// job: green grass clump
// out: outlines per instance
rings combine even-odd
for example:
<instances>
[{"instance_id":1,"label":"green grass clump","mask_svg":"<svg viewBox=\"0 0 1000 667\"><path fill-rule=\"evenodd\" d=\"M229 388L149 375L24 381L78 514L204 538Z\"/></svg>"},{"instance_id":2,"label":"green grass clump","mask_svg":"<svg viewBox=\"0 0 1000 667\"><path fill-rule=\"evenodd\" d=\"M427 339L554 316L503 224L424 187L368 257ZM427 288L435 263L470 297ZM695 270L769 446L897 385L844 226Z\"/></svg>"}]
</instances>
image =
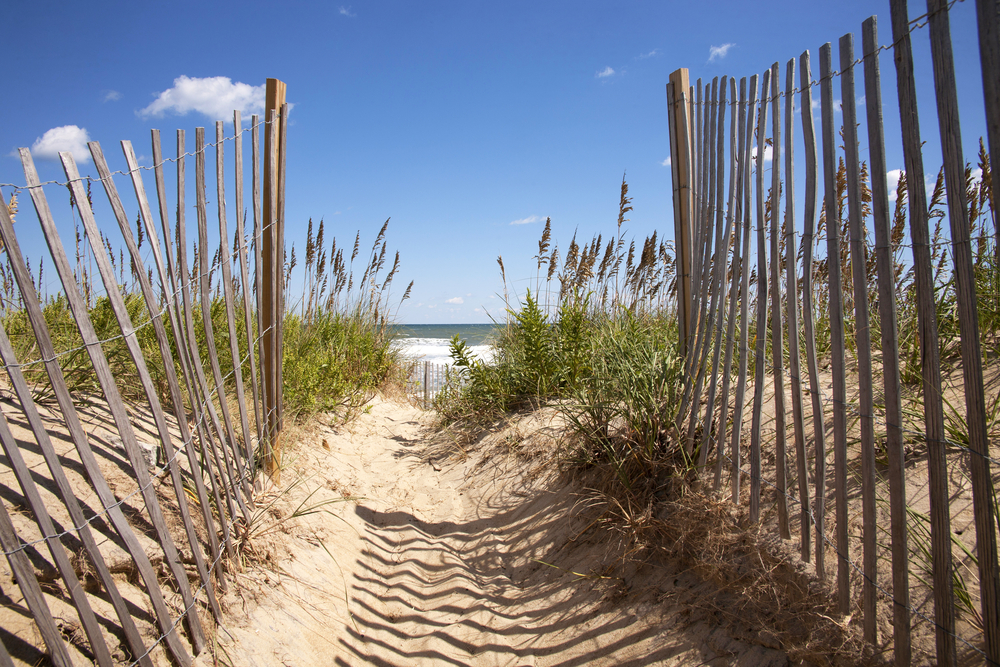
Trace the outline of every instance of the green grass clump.
<instances>
[{"instance_id":1,"label":"green grass clump","mask_svg":"<svg viewBox=\"0 0 1000 667\"><path fill-rule=\"evenodd\" d=\"M361 313L324 312L307 319L298 314L287 314L284 323L284 351L283 358L285 416L292 419L301 419L317 413L355 409L368 400L371 393L389 379L398 363L397 352L391 346L392 328Z\"/></svg>"},{"instance_id":2,"label":"green grass clump","mask_svg":"<svg viewBox=\"0 0 1000 667\"><path fill-rule=\"evenodd\" d=\"M464 343L456 338L451 345L458 377L436 399L436 406L446 421L475 426L493 420L512 410L550 403L566 417L575 442L574 455L582 463L611 466L617 479L628 489L641 477L666 468L688 468L691 464L673 436L682 377L682 363L677 351L677 322L668 299L673 283L673 261L665 243L658 242L655 233L638 249L634 242L627 245L622 227L631 208L627 185L623 179L616 235L604 245L600 236L581 246L573 239L560 266L558 248L551 245L551 225L547 220L536 258L539 272L534 291L528 289L522 301L508 302L507 319L494 343L494 356L490 364L471 358Z\"/></svg>"}]
</instances>

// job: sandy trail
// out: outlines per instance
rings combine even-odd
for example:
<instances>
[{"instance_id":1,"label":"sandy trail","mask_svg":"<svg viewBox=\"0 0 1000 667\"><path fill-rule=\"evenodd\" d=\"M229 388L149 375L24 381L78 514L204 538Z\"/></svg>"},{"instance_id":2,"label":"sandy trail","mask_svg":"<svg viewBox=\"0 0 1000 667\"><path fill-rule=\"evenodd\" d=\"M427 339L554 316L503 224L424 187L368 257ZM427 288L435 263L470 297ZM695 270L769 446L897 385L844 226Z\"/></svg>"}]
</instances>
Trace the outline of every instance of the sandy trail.
<instances>
[{"instance_id":1,"label":"sandy trail","mask_svg":"<svg viewBox=\"0 0 1000 667\"><path fill-rule=\"evenodd\" d=\"M666 567L620 568L593 526L598 513L588 507L583 487L554 473L550 444L544 449L545 423L522 424L461 460L428 460L428 448L436 436L425 413L411 407L376 399L367 413L345 427L318 426L294 447L280 488L265 495L255 541L273 551L272 559L239 575L241 593L229 596L231 621L217 633L219 664L304 666L313 665L786 665L785 654L734 639L727 630L688 619L677 597L699 585L693 577ZM291 516L308 508L317 510L304 516ZM213 664L206 654L198 662Z\"/></svg>"}]
</instances>

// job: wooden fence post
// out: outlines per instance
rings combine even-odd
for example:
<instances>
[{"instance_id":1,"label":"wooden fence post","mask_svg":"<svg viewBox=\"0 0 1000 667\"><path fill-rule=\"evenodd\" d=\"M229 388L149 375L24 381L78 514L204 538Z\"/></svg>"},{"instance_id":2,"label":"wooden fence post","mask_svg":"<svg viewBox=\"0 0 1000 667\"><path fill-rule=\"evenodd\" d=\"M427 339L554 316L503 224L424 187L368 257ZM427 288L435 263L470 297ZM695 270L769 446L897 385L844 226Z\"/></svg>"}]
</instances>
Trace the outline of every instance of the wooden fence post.
<instances>
[{"instance_id":1,"label":"wooden fence post","mask_svg":"<svg viewBox=\"0 0 1000 667\"><path fill-rule=\"evenodd\" d=\"M691 161L691 124L688 101L690 86L688 69L682 68L670 74L670 82L667 86L669 127L671 139L671 166L673 186L676 262L678 299L678 319L681 355L687 355L687 333L691 316L692 206Z\"/></svg>"},{"instance_id":2,"label":"wooden fence post","mask_svg":"<svg viewBox=\"0 0 1000 667\"><path fill-rule=\"evenodd\" d=\"M277 474L279 467L278 440L281 424L280 414L281 370L280 346L278 333L282 316L280 309L282 303L284 251L279 222L283 219L283 197L281 192L284 181L284 141L277 131L278 112L285 110L286 85L281 80L270 78L266 80L265 120L268 124L265 132L262 240L262 265L260 269L263 279L258 312L262 322L263 336L260 353L264 387L265 459L266 473L273 477Z\"/></svg>"}]
</instances>

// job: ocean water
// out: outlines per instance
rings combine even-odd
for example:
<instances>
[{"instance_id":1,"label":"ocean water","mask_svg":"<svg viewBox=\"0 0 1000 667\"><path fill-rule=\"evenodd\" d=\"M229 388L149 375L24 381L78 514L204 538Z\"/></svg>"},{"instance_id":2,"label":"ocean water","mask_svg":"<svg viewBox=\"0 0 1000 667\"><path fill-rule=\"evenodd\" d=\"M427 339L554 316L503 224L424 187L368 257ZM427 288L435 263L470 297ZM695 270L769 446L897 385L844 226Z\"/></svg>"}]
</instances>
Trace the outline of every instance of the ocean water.
<instances>
[{"instance_id":1,"label":"ocean water","mask_svg":"<svg viewBox=\"0 0 1000 667\"><path fill-rule=\"evenodd\" d=\"M451 339L456 334L465 341L474 356L487 361L491 355L490 341L495 334L496 326L492 324L411 324L409 325L399 325L396 344L406 357L435 364L452 365L452 360L449 353Z\"/></svg>"}]
</instances>

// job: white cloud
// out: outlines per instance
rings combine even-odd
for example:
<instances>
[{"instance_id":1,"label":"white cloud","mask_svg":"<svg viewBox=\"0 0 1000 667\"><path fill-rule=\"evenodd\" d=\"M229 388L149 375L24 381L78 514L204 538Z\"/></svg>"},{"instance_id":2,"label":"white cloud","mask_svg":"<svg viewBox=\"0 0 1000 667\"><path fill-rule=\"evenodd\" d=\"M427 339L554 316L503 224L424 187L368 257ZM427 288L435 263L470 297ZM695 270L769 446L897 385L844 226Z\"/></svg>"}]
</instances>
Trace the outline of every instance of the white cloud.
<instances>
[{"instance_id":1,"label":"white cloud","mask_svg":"<svg viewBox=\"0 0 1000 667\"><path fill-rule=\"evenodd\" d=\"M653 57L659 53L659 49L654 49L649 52L645 54L639 55L637 58L641 60Z\"/></svg>"},{"instance_id":2,"label":"white cloud","mask_svg":"<svg viewBox=\"0 0 1000 667\"><path fill-rule=\"evenodd\" d=\"M598 78L606 78L615 75L615 70L609 66L606 66L603 70L596 72L595 76Z\"/></svg>"},{"instance_id":3,"label":"white cloud","mask_svg":"<svg viewBox=\"0 0 1000 667\"><path fill-rule=\"evenodd\" d=\"M90 160L90 154L86 144L90 139L87 130L74 125L68 125L50 129L40 137L36 139L31 148L31 153L37 158L57 161L59 152L71 152L77 163L83 164Z\"/></svg>"},{"instance_id":4,"label":"white cloud","mask_svg":"<svg viewBox=\"0 0 1000 667\"><path fill-rule=\"evenodd\" d=\"M511 225L519 225L530 224L540 222L544 220L544 218L536 215L532 215L521 219L515 220L509 223Z\"/></svg>"},{"instance_id":5,"label":"white cloud","mask_svg":"<svg viewBox=\"0 0 1000 667\"><path fill-rule=\"evenodd\" d=\"M453 297L455 298L448 299L447 298L446 303L459 305L464 303L464 299L461 297Z\"/></svg>"},{"instance_id":6,"label":"white cloud","mask_svg":"<svg viewBox=\"0 0 1000 667\"><path fill-rule=\"evenodd\" d=\"M821 99L818 95L812 98L811 106L814 112L819 112L821 109ZM834 111L836 113L841 113L842 104L841 100L838 99L833 101Z\"/></svg>"},{"instance_id":7,"label":"white cloud","mask_svg":"<svg viewBox=\"0 0 1000 667\"><path fill-rule=\"evenodd\" d=\"M710 53L708 61L710 63L725 57L730 49L736 45L733 43L727 43L720 46L710 46Z\"/></svg>"},{"instance_id":8,"label":"white cloud","mask_svg":"<svg viewBox=\"0 0 1000 667\"><path fill-rule=\"evenodd\" d=\"M115 101L119 100L124 96L118 91L113 90L109 90L104 92L103 100L104 102Z\"/></svg>"},{"instance_id":9,"label":"white cloud","mask_svg":"<svg viewBox=\"0 0 1000 667\"><path fill-rule=\"evenodd\" d=\"M227 119L236 108L245 113L260 113L264 112L265 92L265 85L255 86L238 82L234 83L229 77L208 77L204 78L190 77L182 75L174 80L174 86L160 93L154 102L138 112L141 117L161 117L167 113L184 115L191 111L199 112L213 119Z\"/></svg>"},{"instance_id":10,"label":"white cloud","mask_svg":"<svg viewBox=\"0 0 1000 667\"><path fill-rule=\"evenodd\" d=\"M772 146L765 146L764 151L763 159L765 163L772 160ZM753 146L751 153L751 159L756 162L758 146Z\"/></svg>"},{"instance_id":11,"label":"white cloud","mask_svg":"<svg viewBox=\"0 0 1000 667\"><path fill-rule=\"evenodd\" d=\"M671 157L668 156L666 159L661 162L661 166L670 167L671 165Z\"/></svg>"},{"instance_id":12,"label":"white cloud","mask_svg":"<svg viewBox=\"0 0 1000 667\"><path fill-rule=\"evenodd\" d=\"M887 172L886 175L889 201L894 203L897 199L896 189L902 172L901 169L895 169Z\"/></svg>"},{"instance_id":13,"label":"white cloud","mask_svg":"<svg viewBox=\"0 0 1000 667\"><path fill-rule=\"evenodd\" d=\"M338 9L340 14L349 17L356 17L356 13L352 13L350 10L350 6L345 7L341 5Z\"/></svg>"}]
</instances>

